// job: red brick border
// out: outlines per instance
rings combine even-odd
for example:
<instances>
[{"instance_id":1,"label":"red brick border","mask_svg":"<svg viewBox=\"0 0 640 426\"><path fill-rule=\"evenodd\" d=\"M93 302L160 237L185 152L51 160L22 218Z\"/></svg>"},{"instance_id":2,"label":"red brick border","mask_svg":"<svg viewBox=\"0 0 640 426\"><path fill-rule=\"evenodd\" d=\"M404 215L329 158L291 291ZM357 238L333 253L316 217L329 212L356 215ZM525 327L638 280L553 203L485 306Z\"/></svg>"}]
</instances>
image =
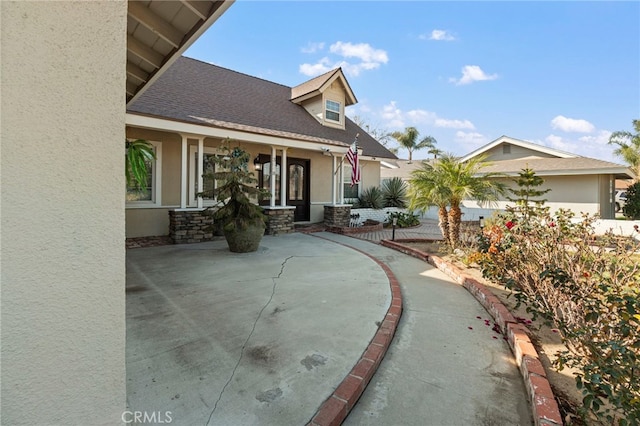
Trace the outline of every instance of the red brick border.
<instances>
[{"instance_id":1,"label":"red brick border","mask_svg":"<svg viewBox=\"0 0 640 426\"><path fill-rule=\"evenodd\" d=\"M307 426L339 426L343 422L362 394L371 380L385 355L390 345L402 315L402 295L399 282L389 267L381 261L369 254L354 247L315 235L312 235L348 247L365 255L377 263L383 270L388 277L392 296L390 306L373 338L359 360L349 373L328 399L324 401Z\"/></svg>"},{"instance_id":2,"label":"red brick border","mask_svg":"<svg viewBox=\"0 0 640 426\"><path fill-rule=\"evenodd\" d=\"M416 242L421 240L399 240L394 241L388 240L382 240L380 244L426 261L441 270L467 289L480 303L494 319L507 339L523 378L530 399L535 425L540 426L549 426L562 425L563 423L559 408L539 356L529 337L529 329L517 321L510 312L486 286L474 279L464 274L463 270L441 258L404 245L401 242Z\"/></svg>"}]
</instances>

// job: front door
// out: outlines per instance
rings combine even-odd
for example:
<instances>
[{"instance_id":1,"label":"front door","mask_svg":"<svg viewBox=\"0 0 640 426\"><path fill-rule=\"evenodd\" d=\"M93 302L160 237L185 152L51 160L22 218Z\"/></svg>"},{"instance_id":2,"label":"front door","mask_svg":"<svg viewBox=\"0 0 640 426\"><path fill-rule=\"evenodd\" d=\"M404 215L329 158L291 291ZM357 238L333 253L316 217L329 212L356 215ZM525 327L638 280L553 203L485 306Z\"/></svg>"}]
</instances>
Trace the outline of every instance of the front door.
<instances>
[{"instance_id":1,"label":"front door","mask_svg":"<svg viewBox=\"0 0 640 426\"><path fill-rule=\"evenodd\" d=\"M287 165L288 169L287 174L287 205L296 207L294 218L295 222L310 221L310 201L309 192L310 188L309 181L309 160L295 159L287 159Z\"/></svg>"},{"instance_id":2,"label":"front door","mask_svg":"<svg viewBox=\"0 0 640 426\"><path fill-rule=\"evenodd\" d=\"M310 221L310 182L309 178L310 162L309 160L294 158L287 158L287 172L286 199L285 201L287 206L295 206L294 222ZM266 155L259 155L259 161L262 170L259 176L259 183L260 187L269 190L270 186L270 157ZM276 166L275 170L276 178L276 193L275 204L280 206L280 179L281 157L276 157ZM261 203L263 205L270 205L268 198Z\"/></svg>"}]
</instances>

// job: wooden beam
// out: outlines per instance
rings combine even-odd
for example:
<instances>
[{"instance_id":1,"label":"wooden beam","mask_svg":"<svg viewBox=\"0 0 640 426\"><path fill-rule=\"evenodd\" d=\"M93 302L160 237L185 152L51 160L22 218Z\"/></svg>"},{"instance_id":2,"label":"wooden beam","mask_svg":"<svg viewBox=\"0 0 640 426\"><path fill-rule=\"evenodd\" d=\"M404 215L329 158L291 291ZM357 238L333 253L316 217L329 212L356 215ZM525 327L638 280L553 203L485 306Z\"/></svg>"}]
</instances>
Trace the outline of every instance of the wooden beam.
<instances>
[{"instance_id":1,"label":"wooden beam","mask_svg":"<svg viewBox=\"0 0 640 426\"><path fill-rule=\"evenodd\" d=\"M130 62L127 62L126 67L127 74L132 77L142 82L147 82L149 75L149 73L148 73L136 65Z\"/></svg>"},{"instance_id":2,"label":"wooden beam","mask_svg":"<svg viewBox=\"0 0 640 426\"><path fill-rule=\"evenodd\" d=\"M185 0L181 0L182 4L202 20L206 20L208 18L211 7L211 2L209 1Z\"/></svg>"},{"instance_id":3,"label":"wooden beam","mask_svg":"<svg viewBox=\"0 0 640 426\"><path fill-rule=\"evenodd\" d=\"M126 84L126 91L127 95L133 96L138 91L139 87L139 86L129 81L127 81Z\"/></svg>"},{"instance_id":4,"label":"wooden beam","mask_svg":"<svg viewBox=\"0 0 640 426\"><path fill-rule=\"evenodd\" d=\"M160 68L164 60L164 56L145 45L130 35L128 35L127 40L127 49L137 56L156 68Z\"/></svg>"},{"instance_id":5,"label":"wooden beam","mask_svg":"<svg viewBox=\"0 0 640 426\"><path fill-rule=\"evenodd\" d=\"M153 32L161 38L176 48L180 46L185 35L150 9L144 6L141 2L133 1L128 1L128 15Z\"/></svg>"}]
</instances>

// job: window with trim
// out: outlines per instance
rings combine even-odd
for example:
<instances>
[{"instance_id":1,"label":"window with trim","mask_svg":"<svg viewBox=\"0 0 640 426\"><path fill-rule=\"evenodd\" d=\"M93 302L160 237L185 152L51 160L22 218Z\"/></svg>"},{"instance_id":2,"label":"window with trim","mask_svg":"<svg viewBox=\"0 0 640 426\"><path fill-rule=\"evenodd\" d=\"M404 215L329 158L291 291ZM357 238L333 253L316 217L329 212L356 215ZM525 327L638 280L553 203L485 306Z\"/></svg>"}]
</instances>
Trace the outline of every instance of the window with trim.
<instances>
[{"instance_id":1,"label":"window with trim","mask_svg":"<svg viewBox=\"0 0 640 426\"><path fill-rule=\"evenodd\" d=\"M217 180L203 178L202 190L198 186L197 172L198 170L198 152L196 146L190 146L189 186L189 206L197 206L197 194L203 192L203 205L213 205L216 201L216 189L223 183ZM214 162L217 155L215 148L204 147L203 160L203 177L208 174L224 171L226 170Z\"/></svg>"},{"instance_id":2,"label":"window with trim","mask_svg":"<svg viewBox=\"0 0 640 426\"><path fill-rule=\"evenodd\" d=\"M330 100L326 100L325 105L325 119L332 122L341 123L341 104L338 102Z\"/></svg>"},{"instance_id":3,"label":"window with trim","mask_svg":"<svg viewBox=\"0 0 640 426\"><path fill-rule=\"evenodd\" d=\"M258 186L270 192L271 190L271 157L263 154L259 156L259 162L261 166L261 171L258 172ZM275 176L275 198L274 200L276 204L280 204L281 167L280 163L282 158L279 155L276 159L276 163L274 172ZM260 204L267 205L270 203L270 198L263 199Z\"/></svg>"},{"instance_id":4,"label":"window with trim","mask_svg":"<svg viewBox=\"0 0 640 426\"><path fill-rule=\"evenodd\" d=\"M160 197L161 191L161 164L162 156L161 143L150 141L153 147L156 158L145 161L147 168L147 181L145 185L141 186L134 180L131 184L126 186L126 202L127 206L137 206L160 205L161 201Z\"/></svg>"},{"instance_id":5,"label":"window with trim","mask_svg":"<svg viewBox=\"0 0 640 426\"><path fill-rule=\"evenodd\" d=\"M358 199L359 193L360 183L355 184L351 187L351 177L352 169L351 165L347 164L348 165L343 166L343 180L344 196L345 202L352 202Z\"/></svg>"}]
</instances>

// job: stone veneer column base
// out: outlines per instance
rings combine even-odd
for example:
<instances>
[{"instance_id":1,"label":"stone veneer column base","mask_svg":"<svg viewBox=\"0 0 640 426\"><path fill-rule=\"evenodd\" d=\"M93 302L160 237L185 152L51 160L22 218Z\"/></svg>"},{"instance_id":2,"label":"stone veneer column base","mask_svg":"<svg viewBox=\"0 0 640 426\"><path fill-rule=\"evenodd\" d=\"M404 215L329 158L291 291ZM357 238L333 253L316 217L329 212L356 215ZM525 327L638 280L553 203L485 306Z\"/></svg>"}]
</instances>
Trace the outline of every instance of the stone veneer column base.
<instances>
[{"instance_id":1,"label":"stone veneer column base","mask_svg":"<svg viewBox=\"0 0 640 426\"><path fill-rule=\"evenodd\" d=\"M291 206L281 207L275 207L265 206L263 209L264 213L267 217L266 229L265 230L265 235L275 235L292 233L294 230L294 217L295 207Z\"/></svg>"},{"instance_id":2,"label":"stone veneer column base","mask_svg":"<svg viewBox=\"0 0 640 426\"><path fill-rule=\"evenodd\" d=\"M214 239L214 233L212 227L214 219L203 210L170 210L169 236L174 244L195 243L210 241Z\"/></svg>"},{"instance_id":3,"label":"stone veneer column base","mask_svg":"<svg viewBox=\"0 0 640 426\"><path fill-rule=\"evenodd\" d=\"M325 226L330 227L348 227L350 223L351 205L324 205L324 222Z\"/></svg>"}]
</instances>

